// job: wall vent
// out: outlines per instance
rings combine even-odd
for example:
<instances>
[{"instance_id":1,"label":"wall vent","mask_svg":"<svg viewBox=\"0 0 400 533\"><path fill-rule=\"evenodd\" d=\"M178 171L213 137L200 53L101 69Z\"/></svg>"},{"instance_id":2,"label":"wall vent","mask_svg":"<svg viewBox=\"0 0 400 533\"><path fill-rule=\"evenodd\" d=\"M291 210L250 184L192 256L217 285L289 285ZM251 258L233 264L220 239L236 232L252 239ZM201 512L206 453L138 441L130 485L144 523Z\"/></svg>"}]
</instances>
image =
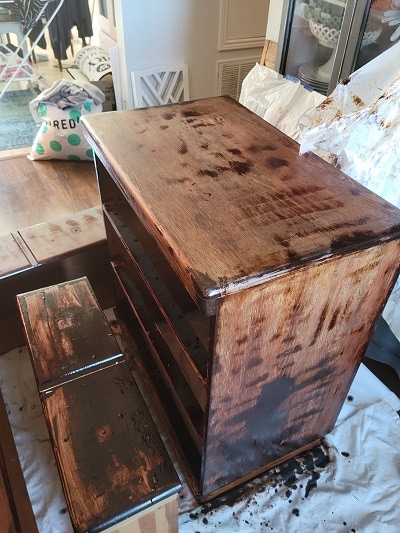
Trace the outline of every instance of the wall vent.
<instances>
[{"instance_id":1,"label":"wall vent","mask_svg":"<svg viewBox=\"0 0 400 533\"><path fill-rule=\"evenodd\" d=\"M257 57L231 61L221 62L218 63L218 85L217 92L218 96L224 95L228 95L239 101L242 82L248 73L260 59Z\"/></svg>"}]
</instances>

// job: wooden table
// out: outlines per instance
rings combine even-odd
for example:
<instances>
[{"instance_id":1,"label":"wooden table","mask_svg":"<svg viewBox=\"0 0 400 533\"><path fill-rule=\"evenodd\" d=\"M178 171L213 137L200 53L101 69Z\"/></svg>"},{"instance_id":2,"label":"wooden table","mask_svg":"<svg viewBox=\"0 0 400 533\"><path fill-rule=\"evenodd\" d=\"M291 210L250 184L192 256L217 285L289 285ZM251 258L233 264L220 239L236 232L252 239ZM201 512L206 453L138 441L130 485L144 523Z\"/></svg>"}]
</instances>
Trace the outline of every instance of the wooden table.
<instances>
[{"instance_id":1,"label":"wooden table","mask_svg":"<svg viewBox=\"0 0 400 533\"><path fill-rule=\"evenodd\" d=\"M84 130L95 152L110 257L115 276L119 312L139 344L138 329L147 342L140 346L142 358L137 361L154 387L154 397L174 432L178 452L196 497L202 502L316 444L332 429L369 340L399 271L400 211L311 153L300 157L296 143L228 97L219 97L170 106L99 114L82 118Z\"/></svg>"}]
</instances>

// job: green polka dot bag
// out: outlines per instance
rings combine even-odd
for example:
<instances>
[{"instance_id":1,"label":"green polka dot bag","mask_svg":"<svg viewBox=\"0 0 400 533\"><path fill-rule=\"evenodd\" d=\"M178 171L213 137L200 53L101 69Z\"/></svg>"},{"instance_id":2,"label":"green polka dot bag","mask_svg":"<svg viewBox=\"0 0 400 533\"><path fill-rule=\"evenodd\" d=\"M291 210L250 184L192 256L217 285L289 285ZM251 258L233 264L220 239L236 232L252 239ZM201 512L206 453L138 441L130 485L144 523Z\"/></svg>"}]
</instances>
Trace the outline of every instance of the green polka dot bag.
<instances>
[{"instance_id":1,"label":"green polka dot bag","mask_svg":"<svg viewBox=\"0 0 400 533\"><path fill-rule=\"evenodd\" d=\"M83 135L80 123L81 117L88 114L102 112L102 102L99 102L87 95L81 105L61 107L55 98L49 99L40 96L31 103L31 110L36 121L41 121L39 129L32 146L29 158L33 160L44 159L83 160L93 160L93 154L90 146ZM98 91L98 87L94 88Z\"/></svg>"}]
</instances>

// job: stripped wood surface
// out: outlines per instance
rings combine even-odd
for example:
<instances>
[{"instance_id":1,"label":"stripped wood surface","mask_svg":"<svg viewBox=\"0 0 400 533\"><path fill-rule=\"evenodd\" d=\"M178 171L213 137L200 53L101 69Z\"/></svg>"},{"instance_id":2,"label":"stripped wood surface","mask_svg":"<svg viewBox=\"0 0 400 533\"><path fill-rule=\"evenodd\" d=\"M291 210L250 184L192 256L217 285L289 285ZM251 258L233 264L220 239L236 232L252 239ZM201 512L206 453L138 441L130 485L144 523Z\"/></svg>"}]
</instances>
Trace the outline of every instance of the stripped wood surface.
<instances>
[{"instance_id":1,"label":"stripped wood surface","mask_svg":"<svg viewBox=\"0 0 400 533\"><path fill-rule=\"evenodd\" d=\"M177 493L180 488L179 479L152 418L87 279L82 278L21 294L17 297L33 367L69 513L76 533L101 531L108 528L112 531L126 531L127 520L136 522L136 515L163 501L176 509L175 519L166 531L177 532ZM154 517L143 519L142 526L151 524ZM159 509L156 516L163 517L168 510ZM163 529L158 525L149 531L157 533Z\"/></svg>"},{"instance_id":2,"label":"stripped wood surface","mask_svg":"<svg viewBox=\"0 0 400 533\"><path fill-rule=\"evenodd\" d=\"M175 434L174 443L195 496L203 502L318 443L333 426L378 319L398 275L400 264L400 210L313 154L300 156L298 144L251 112L225 96L167 106L84 117L83 126L96 154L96 165L105 218L110 261L114 270L118 313L138 345L134 361L152 383L163 418ZM171 313L170 308L182 309L186 324L195 305L202 318L199 323L207 326L208 334L193 337L206 355L195 359L187 348L188 328L183 333L175 324L181 315ZM163 285L170 289L177 276L193 307L187 306L179 290L169 290L174 305L165 302ZM141 327L143 339L137 338Z\"/></svg>"},{"instance_id":3,"label":"stripped wood surface","mask_svg":"<svg viewBox=\"0 0 400 533\"><path fill-rule=\"evenodd\" d=\"M22 228L57 219L67 216L72 213L98 206L100 202L94 165L91 161L44 160L40 161L30 161L25 154L16 157L4 159L0 158L0 235L16 231Z\"/></svg>"},{"instance_id":4,"label":"stripped wood surface","mask_svg":"<svg viewBox=\"0 0 400 533\"><path fill-rule=\"evenodd\" d=\"M204 475L204 493L210 493L233 479L242 477L257 465L274 465L278 459L285 460L298 449L323 437L332 429L344 402L376 323L396 277L400 252L400 241L395 241L318 264L311 264L258 289L251 289L224 300L218 313L218 326L213 369L210 394L210 415L205 452L207 459ZM221 463L228 455L230 464L221 469Z\"/></svg>"},{"instance_id":5,"label":"stripped wood surface","mask_svg":"<svg viewBox=\"0 0 400 533\"><path fill-rule=\"evenodd\" d=\"M12 234L5 234L0 237L0 278L6 277L14 273L23 271L33 266L29 260L25 252L18 243Z\"/></svg>"},{"instance_id":6,"label":"stripped wood surface","mask_svg":"<svg viewBox=\"0 0 400 533\"><path fill-rule=\"evenodd\" d=\"M101 207L94 207L70 215L59 220L55 220L20 229L19 234L39 264L47 261L56 259L71 253L77 253L84 248L98 244L105 240L105 233Z\"/></svg>"},{"instance_id":7,"label":"stripped wood surface","mask_svg":"<svg viewBox=\"0 0 400 533\"><path fill-rule=\"evenodd\" d=\"M180 483L152 419L125 363L120 363L113 366L68 382L42 395L45 416L50 432L71 519L77 532L97 531L100 527L116 525L127 517L134 518L135 514L164 498L176 493Z\"/></svg>"},{"instance_id":8,"label":"stripped wood surface","mask_svg":"<svg viewBox=\"0 0 400 533\"><path fill-rule=\"evenodd\" d=\"M182 282L199 304L209 305L215 313L214 300L264 282L283 271L292 270L305 263L362 248L400 236L400 211L396 208L313 154L300 155L297 143L239 104L228 97L218 97L167 106L84 116L82 122L98 157L125 193L133 209L176 270Z\"/></svg>"},{"instance_id":9,"label":"stripped wood surface","mask_svg":"<svg viewBox=\"0 0 400 533\"><path fill-rule=\"evenodd\" d=\"M97 367L122 358L122 354L96 298L86 278L79 279L18 295L17 300L23 320L28 346L33 359L33 365L39 390L43 390L56 382L73 379L78 371Z\"/></svg>"}]
</instances>

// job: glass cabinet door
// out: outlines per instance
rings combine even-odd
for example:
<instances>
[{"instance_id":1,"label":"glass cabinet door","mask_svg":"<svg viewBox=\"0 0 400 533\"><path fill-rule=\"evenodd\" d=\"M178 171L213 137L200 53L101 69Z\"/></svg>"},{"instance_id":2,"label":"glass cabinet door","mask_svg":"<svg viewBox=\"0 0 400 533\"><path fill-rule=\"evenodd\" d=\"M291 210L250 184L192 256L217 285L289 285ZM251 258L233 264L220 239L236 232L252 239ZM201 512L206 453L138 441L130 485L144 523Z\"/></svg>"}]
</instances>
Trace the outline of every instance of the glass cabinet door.
<instances>
[{"instance_id":1,"label":"glass cabinet door","mask_svg":"<svg viewBox=\"0 0 400 533\"><path fill-rule=\"evenodd\" d=\"M338 82L394 44L400 35L400 0L373 0L372 5L369 0L288 0L283 8L286 15L283 20L278 48L276 69L281 73L293 75L312 88L323 94L330 94Z\"/></svg>"},{"instance_id":2,"label":"glass cabinet door","mask_svg":"<svg viewBox=\"0 0 400 533\"><path fill-rule=\"evenodd\" d=\"M399 41L400 37L400 0L373 0L364 7L362 2L357 2L354 14L354 26L362 28L357 36L354 31L350 35L347 54L343 57L343 63L340 70L341 78L345 77L355 70L360 68Z\"/></svg>"}]
</instances>

